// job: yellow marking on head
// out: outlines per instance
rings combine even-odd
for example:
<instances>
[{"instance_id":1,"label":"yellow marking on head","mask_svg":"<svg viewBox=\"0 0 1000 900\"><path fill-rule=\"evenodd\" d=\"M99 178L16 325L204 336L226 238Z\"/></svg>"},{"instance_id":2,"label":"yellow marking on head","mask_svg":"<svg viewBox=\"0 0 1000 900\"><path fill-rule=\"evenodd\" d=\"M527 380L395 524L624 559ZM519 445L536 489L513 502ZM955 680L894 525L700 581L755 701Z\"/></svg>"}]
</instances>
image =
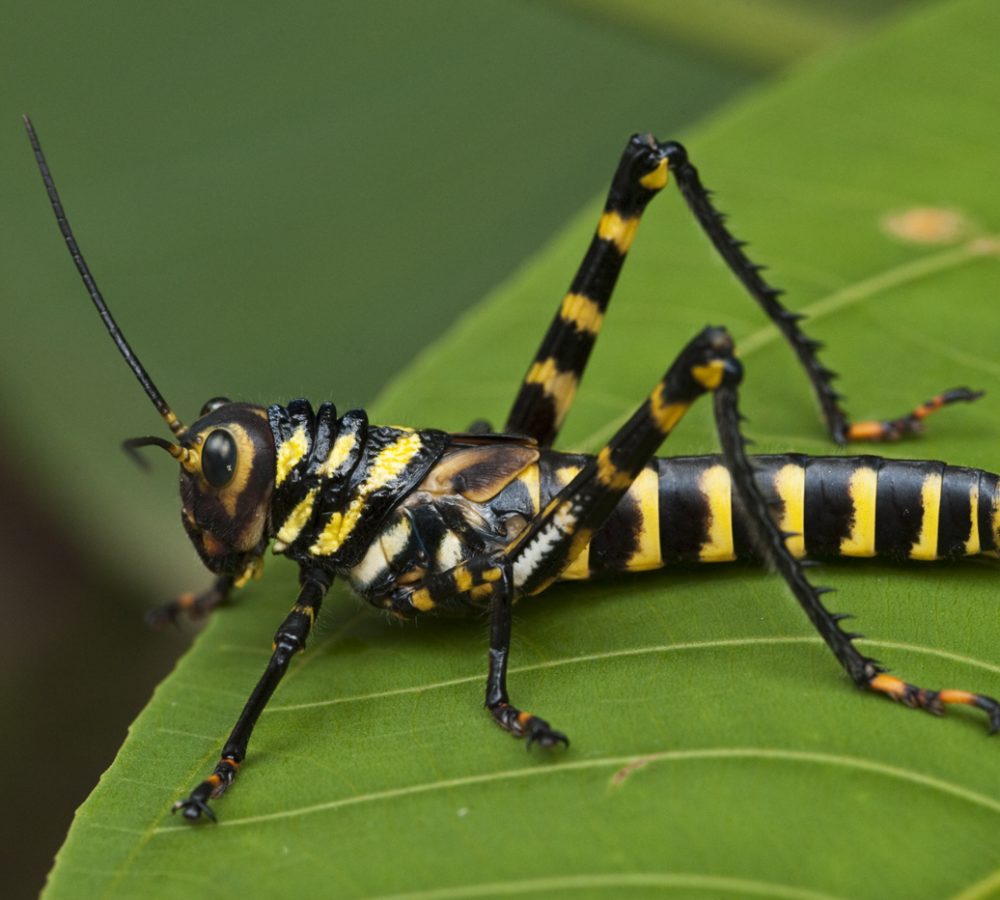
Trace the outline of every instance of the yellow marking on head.
<instances>
[{"instance_id":1,"label":"yellow marking on head","mask_svg":"<svg viewBox=\"0 0 1000 900\"><path fill-rule=\"evenodd\" d=\"M318 476L326 478L333 475L343 464L347 460L357 441L356 435L352 432L347 432L337 437L326 459L317 471Z\"/></svg>"},{"instance_id":2,"label":"yellow marking on head","mask_svg":"<svg viewBox=\"0 0 1000 900\"><path fill-rule=\"evenodd\" d=\"M708 391L715 390L720 384L723 378L725 370L725 363L721 360L715 360L705 365L696 365L691 368L692 377Z\"/></svg>"},{"instance_id":3,"label":"yellow marking on head","mask_svg":"<svg viewBox=\"0 0 1000 900\"><path fill-rule=\"evenodd\" d=\"M638 474L627 495L636 502L640 515L639 529L636 538L638 547L626 562L626 568L630 571L641 571L658 568L663 565L660 543L659 491L659 479L657 469L646 467Z\"/></svg>"},{"instance_id":4,"label":"yellow marking on head","mask_svg":"<svg viewBox=\"0 0 1000 900\"><path fill-rule=\"evenodd\" d=\"M649 396L650 410L651 416L656 423L661 432L665 435L669 434L686 413L689 407L689 403L675 402L664 402L662 390L663 386L661 382L653 390Z\"/></svg>"},{"instance_id":5,"label":"yellow marking on head","mask_svg":"<svg viewBox=\"0 0 1000 900\"><path fill-rule=\"evenodd\" d=\"M916 541L910 548L909 557L915 560L937 560L937 549L942 477L940 473L933 473L925 477L921 490L921 504L923 512L920 533Z\"/></svg>"},{"instance_id":6,"label":"yellow marking on head","mask_svg":"<svg viewBox=\"0 0 1000 900\"><path fill-rule=\"evenodd\" d=\"M805 557L804 517L805 469L797 464L787 464L775 474L774 487L783 503L783 510L779 525L780 530L787 532L794 532L795 536L786 539L786 546L790 553L797 558Z\"/></svg>"},{"instance_id":7,"label":"yellow marking on head","mask_svg":"<svg viewBox=\"0 0 1000 900\"><path fill-rule=\"evenodd\" d=\"M434 608L435 604L429 592L426 588L421 588L416 590L411 594L409 599L412 606L416 609L422 612L428 611Z\"/></svg>"},{"instance_id":8,"label":"yellow marking on head","mask_svg":"<svg viewBox=\"0 0 1000 900\"><path fill-rule=\"evenodd\" d=\"M200 536L202 547L209 556L220 556L226 553L226 546L222 543L210 532L204 531Z\"/></svg>"},{"instance_id":9,"label":"yellow marking on head","mask_svg":"<svg viewBox=\"0 0 1000 900\"><path fill-rule=\"evenodd\" d=\"M853 519L850 535L842 539L840 545L840 554L849 557L872 557L876 556L875 543L875 531L877 484L877 473L875 469L863 465L852 473L849 481L848 490L853 506Z\"/></svg>"},{"instance_id":10,"label":"yellow marking on head","mask_svg":"<svg viewBox=\"0 0 1000 900\"><path fill-rule=\"evenodd\" d=\"M529 370L524 380L526 384L539 384L545 394L554 400L556 424L561 424L571 404L576 392L579 381L578 375L571 371L566 372L560 371L554 358L549 357L543 361L534 363Z\"/></svg>"},{"instance_id":11,"label":"yellow marking on head","mask_svg":"<svg viewBox=\"0 0 1000 900\"><path fill-rule=\"evenodd\" d=\"M603 314L597 302L584 295L575 293L568 293L563 299L559 315L565 321L573 324L578 331L596 336L600 332L603 321Z\"/></svg>"},{"instance_id":12,"label":"yellow marking on head","mask_svg":"<svg viewBox=\"0 0 1000 900\"><path fill-rule=\"evenodd\" d=\"M978 555L981 551L981 546L978 522L979 490L979 486L978 481L971 485L969 494L970 516L971 519L969 536L965 543L964 549L965 555Z\"/></svg>"},{"instance_id":13,"label":"yellow marking on head","mask_svg":"<svg viewBox=\"0 0 1000 900\"><path fill-rule=\"evenodd\" d=\"M562 580L581 580L589 578L590 574L589 558L590 554L590 543L593 533L591 529L581 529L573 535L568 554L572 561L563 570L558 577Z\"/></svg>"},{"instance_id":14,"label":"yellow marking on head","mask_svg":"<svg viewBox=\"0 0 1000 900\"><path fill-rule=\"evenodd\" d=\"M630 473L621 469L612 461L610 448L606 446L600 452L596 460L597 470L597 477L601 484L613 490L625 490L632 482L632 477Z\"/></svg>"},{"instance_id":15,"label":"yellow marking on head","mask_svg":"<svg viewBox=\"0 0 1000 900\"><path fill-rule=\"evenodd\" d=\"M232 436L237 448L237 464L231 480L221 488L209 488L216 492L223 507L231 518L235 514L239 499L249 480L255 453L254 443L249 433L239 424L229 423L224 430ZM213 428L204 430L198 437L199 446L204 447L205 440L210 432L216 430ZM197 472L201 473L200 451L189 450L188 453L197 457Z\"/></svg>"},{"instance_id":16,"label":"yellow marking on head","mask_svg":"<svg viewBox=\"0 0 1000 900\"><path fill-rule=\"evenodd\" d=\"M299 535L301 531L311 517L315 500L318 493L318 488L314 488L295 506L282 525L277 533L273 552L282 553Z\"/></svg>"},{"instance_id":17,"label":"yellow marking on head","mask_svg":"<svg viewBox=\"0 0 1000 900\"><path fill-rule=\"evenodd\" d=\"M423 443L418 432L411 432L402 435L394 442L381 450L372 463L365 479L357 488L346 512L333 514L309 552L315 556L330 555L339 549L352 532L363 512L367 496L388 484L402 474L421 449Z\"/></svg>"},{"instance_id":18,"label":"yellow marking on head","mask_svg":"<svg viewBox=\"0 0 1000 900\"><path fill-rule=\"evenodd\" d=\"M728 471L723 465L715 465L703 472L699 480L699 486L709 509L708 537L699 550L699 559L703 562L731 561L735 559L732 524L731 478Z\"/></svg>"},{"instance_id":19,"label":"yellow marking on head","mask_svg":"<svg viewBox=\"0 0 1000 900\"><path fill-rule=\"evenodd\" d=\"M464 565L456 567L453 571L453 579L457 593L463 593L467 592L472 588L474 581L472 572Z\"/></svg>"},{"instance_id":20,"label":"yellow marking on head","mask_svg":"<svg viewBox=\"0 0 1000 900\"><path fill-rule=\"evenodd\" d=\"M176 458L183 469L192 474L201 474L200 453L194 449L178 447L176 453L172 450L170 451L172 456Z\"/></svg>"},{"instance_id":21,"label":"yellow marking on head","mask_svg":"<svg viewBox=\"0 0 1000 900\"><path fill-rule=\"evenodd\" d=\"M660 190L667 184L668 176L668 163L667 158L663 158L655 169L639 179L639 184L646 189L656 191Z\"/></svg>"},{"instance_id":22,"label":"yellow marking on head","mask_svg":"<svg viewBox=\"0 0 1000 900\"><path fill-rule=\"evenodd\" d=\"M188 431L187 427L181 422L173 411L168 409L164 417L166 423L173 434L178 437L183 437Z\"/></svg>"},{"instance_id":23,"label":"yellow marking on head","mask_svg":"<svg viewBox=\"0 0 1000 900\"><path fill-rule=\"evenodd\" d=\"M618 250L622 255L626 254L634 240L639 223L639 216L623 217L616 211L607 211L601 217L596 231L599 238L613 242Z\"/></svg>"},{"instance_id":24,"label":"yellow marking on head","mask_svg":"<svg viewBox=\"0 0 1000 900\"><path fill-rule=\"evenodd\" d=\"M277 455L275 485L279 487L284 480L295 466L309 450L309 440L306 434L304 426L300 426L290 437L278 447Z\"/></svg>"}]
</instances>

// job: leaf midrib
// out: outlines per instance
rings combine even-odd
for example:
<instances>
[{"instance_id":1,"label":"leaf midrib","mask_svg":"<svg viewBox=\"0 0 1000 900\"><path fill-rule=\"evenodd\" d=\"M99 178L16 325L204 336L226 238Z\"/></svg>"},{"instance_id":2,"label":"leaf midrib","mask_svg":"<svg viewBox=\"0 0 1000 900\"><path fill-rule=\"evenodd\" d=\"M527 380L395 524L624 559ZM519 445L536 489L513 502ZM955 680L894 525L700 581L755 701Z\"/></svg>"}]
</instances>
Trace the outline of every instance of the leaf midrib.
<instances>
[{"instance_id":1,"label":"leaf midrib","mask_svg":"<svg viewBox=\"0 0 1000 900\"><path fill-rule=\"evenodd\" d=\"M953 796L1000 814L1000 800L947 781L909 769L854 756L766 747L709 747L687 750L656 750L648 753L599 757L585 760L561 761L556 765L502 770L433 781L351 796L295 808L240 818L229 817L219 822L218 827L238 827L314 814L361 804L492 782L570 773L604 768L633 766L640 761L644 767L654 763L744 759L826 765L863 771L903 781ZM155 827L151 835L190 833L188 824Z\"/></svg>"}]
</instances>

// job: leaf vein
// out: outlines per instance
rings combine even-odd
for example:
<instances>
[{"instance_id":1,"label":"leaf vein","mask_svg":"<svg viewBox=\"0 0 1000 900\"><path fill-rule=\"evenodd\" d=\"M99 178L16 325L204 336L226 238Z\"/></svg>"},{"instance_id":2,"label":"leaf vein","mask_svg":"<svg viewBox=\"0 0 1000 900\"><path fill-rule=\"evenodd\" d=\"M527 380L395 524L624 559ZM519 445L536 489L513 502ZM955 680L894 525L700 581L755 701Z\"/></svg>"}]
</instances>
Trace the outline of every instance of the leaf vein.
<instances>
[{"instance_id":1,"label":"leaf vein","mask_svg":"<svg viewBox=\"0 0 1000 900\"><path fill-rule=\"evenodd\" d=\"M867 772L921 786L962 800L1000 814L1000 800L933 776L900 767L861 758L835 754L762 747L710 747L701 749L662 751L641 755L647 766L654 763L744 759L824 765ZM223 820L218 827L238 827L320 813L357 805L494 782L607 768L619 768L634 762L638 756L633 754L561 763L559 765L498 771L427 782L331 800L276 812ZM155 827L151 835L189 833L189 825Z\"/></svg>"},{"instance_id":2,"label":"leaf vein","mask_svg":"<svg viewBox=\"0 0 1000 900\"><path fill-rule=\"evenodd\" d=\"M508 673L516 674L614 659L682 651L709 650L730 647L748 647L772 645L823 644L822 638L815 636L772 636L752 638L724 639L620 649L544 661L510 668ZM480 673L440 681L368 693L293 704L271 704L264 710L264 715L310 709L327 706L386 698L480 682L484 676ZM967 665L1000 675L1000 666L971 657L935 648L901 642L865 639L865 643L873 647L911 652L940 658Z\"/></svg>"},{"instance_id":3,"label":"leaf vein","mask_svg":"<svg viewBox=\"0 0 1000 900\"><path fill-rule=\"evenodd\" d=\"M734 877L714 876L696 872L678 873L644 872L617 872L613 873L595 873L473 884L388 895L380 895L372 900L449 900L453 898L489 896L528 893L548 893L567 890L588 890L596 888L640 888L687 889L781 898L785 900L837 900L833 895L779 883Z\"/></svg>"}]
</instances>

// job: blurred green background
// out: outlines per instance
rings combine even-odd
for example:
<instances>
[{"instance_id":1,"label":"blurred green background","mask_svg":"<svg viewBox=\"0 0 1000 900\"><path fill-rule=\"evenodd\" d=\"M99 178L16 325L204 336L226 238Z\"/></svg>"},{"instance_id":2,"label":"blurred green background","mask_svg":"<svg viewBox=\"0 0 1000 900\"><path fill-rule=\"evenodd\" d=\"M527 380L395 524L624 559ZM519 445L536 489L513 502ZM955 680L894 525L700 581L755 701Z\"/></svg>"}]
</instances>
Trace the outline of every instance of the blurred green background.
<instances>
[{"instance_id":1,"label":"blurred green background","mask_svg":"<svg viewBox=\"0 0 1000 900\"><path fill-rule=\"evenodd\" d=\"M154 455L152 476L133 467L117 448L122 437L162 431L159 420L102 331L56 231L18 116L28 111L36 124L84 252L120 323L169 402L188 420L208 397L220 394L265 403L301 396L363 406L402 366L545 243L576 210L604 190L625 137L636 129L674 136L765 79L780 78L801 59L851 40L905 4L797 0L656 2L580 0L463 3L451 2L251 4L4 3L0 47L0 141L3 279L0 482L4 571L2 683L5 820L18 826L4 844L5 896L35 894L73 814L123 739L126 727L193 632L148 633L142 612L207 579L179 526L174 466Z\"/></svg>"}]
</instances>

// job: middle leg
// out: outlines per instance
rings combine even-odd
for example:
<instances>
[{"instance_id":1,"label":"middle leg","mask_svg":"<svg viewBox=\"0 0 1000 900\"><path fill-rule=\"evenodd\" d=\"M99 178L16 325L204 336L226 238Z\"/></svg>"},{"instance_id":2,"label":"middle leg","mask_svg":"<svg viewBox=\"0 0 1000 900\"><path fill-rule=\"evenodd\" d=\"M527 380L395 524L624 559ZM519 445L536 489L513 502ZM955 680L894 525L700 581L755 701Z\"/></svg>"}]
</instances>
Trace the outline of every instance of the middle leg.
<instances>
[{"instance_id":1,"label":"middle leg","mask_svg":"<svg viewBox=\"0 0 1000 900\"><path fill-rule=\"evenodd\" d=\"M486 705L497 724L515 736L548 746L569 741L544 720L512 705L507 694L506 673L510 639L510 606L516 596L542 592L577 557L693 402L701 395L740 375L740 366L733 356L732 341L723 328L707 328L686 346L681 354L636 412L597 456L592 458L515 540L496 554L475 557L447 571L429 574L418 584L398 588L392 603L402 615L464 605L469 595L480 597L483 591L490 597L491 636Z\"/></svg>"}]
</instances>

